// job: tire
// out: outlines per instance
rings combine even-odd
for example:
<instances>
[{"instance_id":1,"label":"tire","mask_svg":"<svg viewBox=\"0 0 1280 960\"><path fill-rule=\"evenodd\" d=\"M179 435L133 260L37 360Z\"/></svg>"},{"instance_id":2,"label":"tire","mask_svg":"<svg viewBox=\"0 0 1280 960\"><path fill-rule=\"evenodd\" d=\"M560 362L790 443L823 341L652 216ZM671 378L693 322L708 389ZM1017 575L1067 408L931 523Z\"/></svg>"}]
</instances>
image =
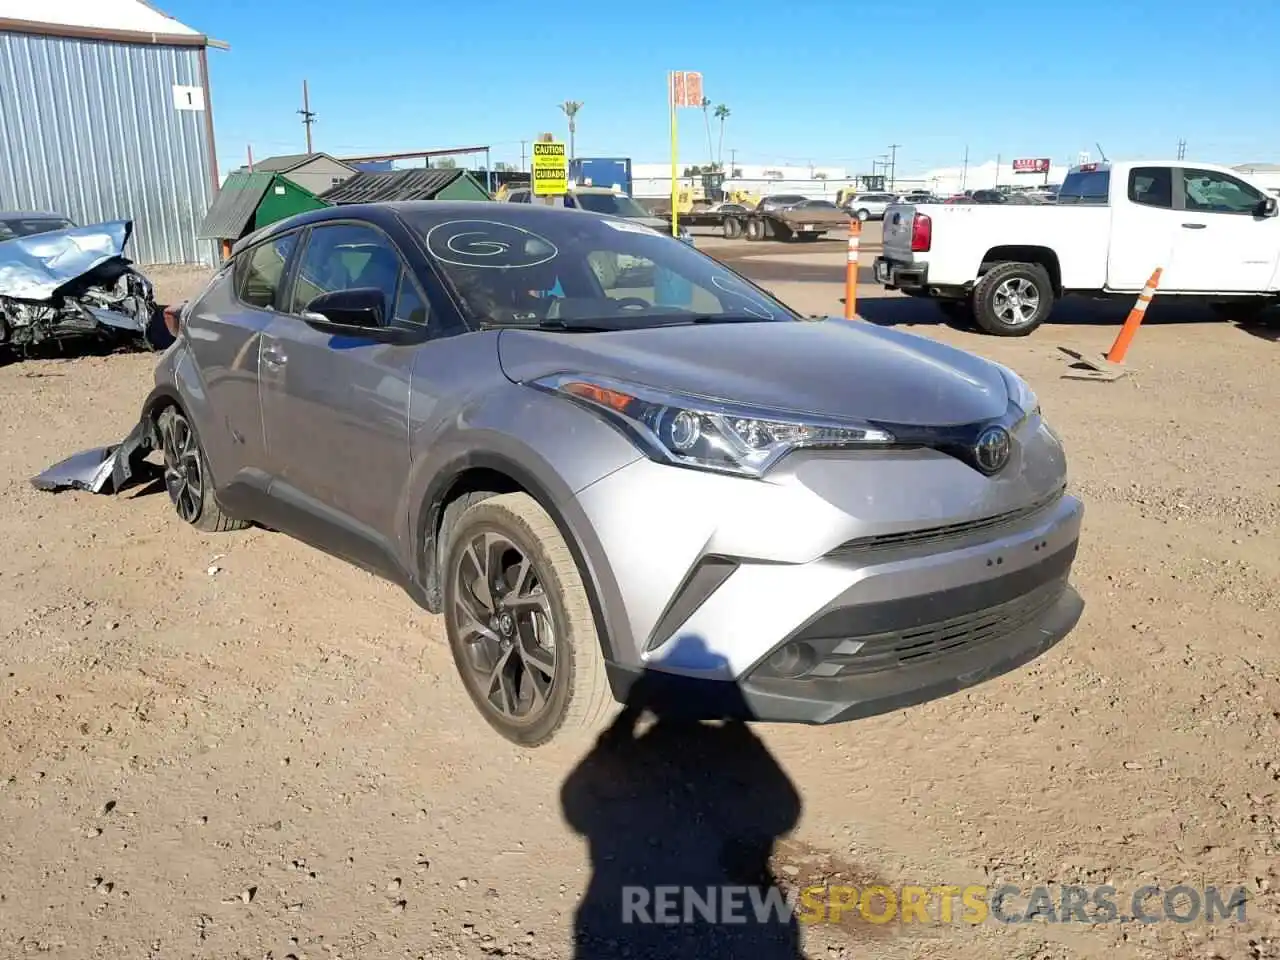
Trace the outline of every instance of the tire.
<instances>
[{"instance_id":1,"label":"tire","mask_svg":"<svg viewBox=\"0 0 1280 960\"><path fill-rule=\"evenodd\" d=\"M975 326L975 316L972 303L970 299L956 300L937 299L935 303L946 319L948 325L961 330L972 330Z\"/></svg>"},{"instance_id":2,"label":"tire","mask_svg":"<svg viewBox=\"0 0 1280 960\"><path fill-rule=\"evenodd\" d=\"M217 503L205 453L194 427L183 412L175 406L168 406L156 421L164 460L164 481L167 494L180 519L199 530L206 532L228 532L248 528L248 523L228 516Z\"/></svg>"},{"instance_id":3,"label":"tire","mask_svg":"<svg viewBox=\"0 0 1280 960\"><path fill-rule=\"evenodd\" d=\"M760 241L764 239L764 224L762 220L754 218L747 221L745 232L747 241Z\"/></svg>"},{"instance_id":4,"label":"tire","mask_svg":"<svg viewBox=\"0 0 1280 960\"><path fill-rule=\"evenodd\" d=\"M743 232L743 226L741 221L732 217L724 219L722 228L725 239L735 239L741 236Z\"/></svg>"},{"instance_id":5,"label":"tire","mask_svg":"<svg viewBox=\"0 0 1280 960\"><path fill-rule=\"evenodd\" d=\"M855 218L861 222L867 222L870 218L870 212L865 209L860 209L855 212Z\"/></svg>"},{"instance_id":6,"label":"tire","mask_svg":"<svg viewBox=\"0 0 1280 960\"><path fill-rule=\"evenodd\" d=\"M464 687L484 719L503 737L525 748L547 744L560 733L591 734L603 728L616 705L607 678L598 635L583 579L565 540L552 518L529 495L518 493L490 497L466 508L450 531L444 548L443 585L444 613L449 644ZM520 578L499 600L494 583L505 589L512 578ZM484 581L487 598L471 586ZM550 648L542 640L550 630Z\"/></svg>"},{"instance_id":7,"label":"tire","mask_svg":"<svg viewBox=\"0 0 1280 960\"><path fill-rule=\"evenodd\" d=\"M1003 262L995 265L979 279L973 294L973 307L977 326L988 334L1006 337L1026 336L1042 324L1052 311L1054 300L1054 292L1047 270L1038 263ZM1001 297L1012 293L1018 295L1021 301L1013 308L1001 303ZM1029 311L1023 310L1030 291L1034 291L1035 300Z\"/></svg>"}]
</instances>

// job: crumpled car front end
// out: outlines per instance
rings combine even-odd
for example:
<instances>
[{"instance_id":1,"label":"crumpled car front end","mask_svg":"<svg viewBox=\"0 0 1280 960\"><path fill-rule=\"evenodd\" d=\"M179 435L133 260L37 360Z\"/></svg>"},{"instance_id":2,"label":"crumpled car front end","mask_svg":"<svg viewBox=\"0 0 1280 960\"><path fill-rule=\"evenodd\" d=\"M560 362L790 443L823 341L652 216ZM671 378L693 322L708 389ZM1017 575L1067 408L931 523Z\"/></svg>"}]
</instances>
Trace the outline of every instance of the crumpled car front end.
<instances>
[{"instance_id":1,"label":"crumpled car front end","mask_svg":"<svg viewBox=\"0 0 1280 960\"><path fill-rule=\"evenodd\" d=\"M157 311L153 286L145 276L136 270L124 252L132 233L132 222L123 220L17 238L0 243L0 347L24 348L44 341L92 335L115 342L134 340L156 349L167 344L162 325L156 322Z\"/></svg>"}]
</instances>

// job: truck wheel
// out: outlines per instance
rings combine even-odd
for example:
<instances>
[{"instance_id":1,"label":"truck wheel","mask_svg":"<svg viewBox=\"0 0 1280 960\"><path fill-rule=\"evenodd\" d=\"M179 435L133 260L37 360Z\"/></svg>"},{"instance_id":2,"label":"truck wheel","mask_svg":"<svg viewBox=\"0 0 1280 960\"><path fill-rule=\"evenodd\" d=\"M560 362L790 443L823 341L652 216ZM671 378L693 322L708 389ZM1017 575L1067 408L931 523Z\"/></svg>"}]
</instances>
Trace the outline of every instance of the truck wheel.
<instances>
[{"instance_id":1,"label":"truck wheel","mask_svg":"<svg viewBox=\"0 0 1280 960\"><path fill-rule=\"evenodd\" d=\"M735 239L742 235L743 229L741 221L735 218L729 217L722 222L723 234L726 239Z\"/></svg>"},{"instance_id":2,"label":"truck wheel","mask_svg":"<svg viewBox=\"0 0 1280 960\"><path fill-rule=\"evenodd\" d=\"M1054 300L1054 291L1047 271L1038 263L1004 262L997 264L981 277L974 290L973 301L976 324L984 331L992 335L1011 337L1028 335L1050 315Z\"/></svg>"},{"instance_id":3,"label":"truck wheel","mask_svg":"<svg viewBox=\"0 0 1280 960\"><path fill-rule=\"evenodd\" d=\"M858 209L855 214L856 219L861 222L865 222L870 219L870 212L866 209Z\"/></svg>"},{"instance_id":4,"label":"truck wheel","mask_svg":"<svg viewBox=\"0 0 1280 960\"><path fill-rule=\"evenodd\" d=\"M749 241L760 241L764 239L764 222L758 219L752 219L747 221L746 226L746 239Z\"/></svg>"}]
</instances>

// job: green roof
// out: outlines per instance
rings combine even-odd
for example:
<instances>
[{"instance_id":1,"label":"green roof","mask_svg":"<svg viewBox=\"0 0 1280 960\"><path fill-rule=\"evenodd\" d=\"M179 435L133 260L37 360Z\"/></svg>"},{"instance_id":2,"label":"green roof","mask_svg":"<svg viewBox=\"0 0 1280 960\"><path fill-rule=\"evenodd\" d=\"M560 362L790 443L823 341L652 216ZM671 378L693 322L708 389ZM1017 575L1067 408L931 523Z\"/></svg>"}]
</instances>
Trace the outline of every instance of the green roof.
<instances>
[{"instance_id":1,"label":"green roof","mask_svg":"<svg viewBox=\"0 0 1280 960\"><path fill-rule=\"evenodd\" d=\"M198 234L199 239L238 239L253 221L256 210L275 180L276 174L269 172L236 171L228 175L215 197Z\"/></svg>"}]
</instances>

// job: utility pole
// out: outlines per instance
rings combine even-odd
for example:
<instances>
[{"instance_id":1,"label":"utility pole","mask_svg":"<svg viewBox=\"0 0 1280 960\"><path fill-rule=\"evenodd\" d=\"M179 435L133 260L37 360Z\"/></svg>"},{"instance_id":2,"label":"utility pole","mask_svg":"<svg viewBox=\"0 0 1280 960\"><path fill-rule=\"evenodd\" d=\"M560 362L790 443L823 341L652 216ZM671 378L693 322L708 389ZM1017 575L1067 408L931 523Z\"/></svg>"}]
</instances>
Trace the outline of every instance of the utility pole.
<instances>
[{"instance_id":1,"label":"utility pole","mask_svg":"<svg viewBox=\"0 0 1280 960\"><path fill-rule=\"evenodd\" d=\"M896 150L902 145L896 144L890 144L889 148L891 152L889 166L889 171L890 189L892 190L896 183Z\"/></svg>"},{"instance_id":2,"label":"utility pole","mask_svg":"<svg viewBox=\"0 0 1280 960\"><path fill-rule=\"evenodd\" d=\"M522 140L520 141L521 147L521 155L520 172L526 172L526 145L528 141Z\"/></svg>"},{"instance_id":3,"label":"utility pole","mask_svg":"<svg viewBox=\"0 0 1280 960\"><path fill-rule=\"evenodd\" d=\"M961 189L962 194L965 189L967 181L967 169L969 158L969 149L966 144L964 154L960 189Z\"/></svg>"},{"instance_id":4,"label":"utility pole","mask_svg":"<svg viewBox=\"0 0 1280 960\"><path fill-rule=\"evenodd\" d=\"M303 80L303 108L297 111L302 116L302 120L306 133L306 146L308 155L313 152L312 139L312 125L315 121L316 114L309 109L309 96L307 80Z\"/></svg>"},{"instance_id":5,"label":"utility pole","mask_svg":"<svg viewBox=\"0 0 1280 960\"><path fill-rule=\"evenodd\" d=\"M731 162L729 174L731 176L733 175L732 172L735 167L736 169L736 149L731 148Z\"/></svg>"},{"instance_id":6,"label":"utility pole","mask_svg":"<svg viewBox=\"0 0 1280 960\"><path fill-rule=\"evenodd\" d=\"M997 158L997 164L995 174L995 182L994 186L998 187L1000 179L1000 170L1002 155L998 153Z\"/></svg>"},{"instance_id":7,"label":"utility pole","mask_svg":"<svg viewBox=\"0 0 1280 960\"><path fill-rule=\"evenodd\" d=\"M1186 141L1183 139L1179 139L1177 150L1177 159L1180 161L1185 159L1186 145Z\"/></svg>"}]
</instances>

